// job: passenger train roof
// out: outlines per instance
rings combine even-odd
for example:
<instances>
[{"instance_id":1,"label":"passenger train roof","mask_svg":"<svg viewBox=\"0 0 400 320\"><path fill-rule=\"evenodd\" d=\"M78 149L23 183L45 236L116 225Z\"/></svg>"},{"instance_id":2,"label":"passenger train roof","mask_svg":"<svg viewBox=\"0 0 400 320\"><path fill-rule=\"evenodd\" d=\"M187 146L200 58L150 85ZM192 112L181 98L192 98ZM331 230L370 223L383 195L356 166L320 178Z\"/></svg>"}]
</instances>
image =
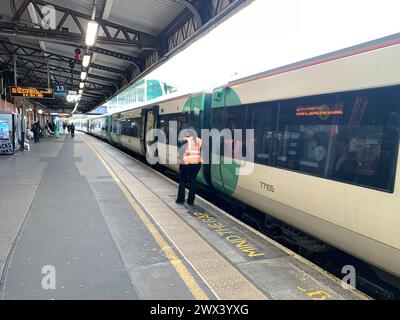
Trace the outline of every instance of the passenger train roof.
<instances>
[{"instance_id":1,"label":"passenger train roof","mask_svg":"<svg viewBox=\"0 0 400 320\"><path fill-rule=\"evenodd\" d=\"M215 88L214 91L226 87L230 87L251 81L299 69L342 58L370 51L400 43L400 32L392 35L374 40L339 50L304 60L262 72L237 79Z\"/></svg>"},{"instance_id":2,"label":"passenger train roof","mask_svg":"<svg viewBox=\"0 0 400 320\"><path fill-rule=\"evenodd\" d=\"M166 96L159 97L157 98L137 106L120 110L114 112L110 112L106 114L104 114L101 116L111 115L119 113L131 111L136 109L140 109L144 108L149 107L171 101L181 99L187 97L191 97L207 93L203 91L199 91L201 92L192 93L186 92L188 93L178 92L180 93L177 92L170 94Z\"/></svg>"}]
</instances>

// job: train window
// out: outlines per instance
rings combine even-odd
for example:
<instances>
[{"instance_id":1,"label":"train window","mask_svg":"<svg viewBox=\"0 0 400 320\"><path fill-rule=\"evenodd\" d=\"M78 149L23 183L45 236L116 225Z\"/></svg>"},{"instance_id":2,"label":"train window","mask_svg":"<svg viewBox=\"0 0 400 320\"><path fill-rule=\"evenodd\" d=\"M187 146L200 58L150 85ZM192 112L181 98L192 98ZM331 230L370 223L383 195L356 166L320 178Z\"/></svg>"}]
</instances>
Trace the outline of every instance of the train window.
<instances>
[{"instance_id":1,"label":"train window","mask_svg":"<svg viewBox=\"0 0 400 320\"><path fill-rule=\"evenodd\" d=\"M253 129L254 133L255 162L267 165L273 165L274 141L276 126L278 107L279 103L274 102L270 103L261 103L250 105L248 113L248 128Z\"/></svg>"},{"instance_id":2,"label":"train window","mask_svg":"<svg viewBox=\"0 0 400 320\"><path fill-rule=\"evenodd\" d=\"M230 137L229 139L225 136L221 136L220 147L221 155L231 158L241 159L246 156L246 130L247 128L246 123L247 111L248 105L238 105L240 106L222 107L212 108L210 116L211 129L217 129L222 135L224 130L228 129L230 132ZM235 130L240 130L241 134L239 137L235 137Z\"/></svg>"},{"instance_id":3,"label":"train window","mask_svg":"<svg viewBox=\"0 0 400 320\"><path fill-rule=\"evenodd\" d=\"M122 130L121 120L119 118L115 117L113 117L112 120L112 131L114 134L121 135L121 128Z\"/></svg>"},{"instance_id":4,"label":"train window","mask_svg":"<svg viewBox=\"0 0 400 320\"><path fill-rule=\"evenodd\" d=\"M330 175L331 163L334 152L335 140L338 133L338 126L343 120L343 102L337 99L337 95L328 95L295 99L281 102L279 106L278 117L278 126L275 134L273 162L277 167L286 168L293 170L325 177Z\"/></svg>"},{"instance_id":5,"label":"train window","mask_svg":"<svg viewBox=\"0 0 400 320\"><path fill-rule=\"evenodd\" d=\"M109 119L111 118L107 117L105 121L105 131L108 132L109 132L110 128L110 121Z\"/></svg>"},{"instance_id":6,"label":"train window","mask_svg":"<svg viewBox=\"0 0 400 320\"><path fill-rule=\"evenodd\" d=\"M159 125L160 130L161 130L165 133L166 139L167 144L168 142L168 138L169 130L168 125L169 127L169 121L168 116L160 116Z\"/></svg>"},{"instance_id":7,"label":"train window","mask_svg":"<svg viewBox=\"0 0 400 320\"><path fill-rule=\"evenodd\" d=\"M249 105L249 127L255 129L255 159L257 163L288 169L321 177L392 192L394 187L394 181L398 150L400 119L400 87L390 87L336 94L331 94L288 100L278 102Z\"/></svg>"},{"instance_id":8,"label":"train window","mask_svg":"<svg viewBox=\"0 0 400 320\"><path fill-rule=\"evenodd\" d=\"M125 118L121 119L121 125L122 135L130 136L132 137L141 138L143 129L143 122L142 118Z\"/></svg>"},{"instance_id":9,"label":"train window","mask_svg":"<svg viewBox=\"0 0 400 320\"><path fill-rule=\"evenodd\" d=\"M187 113L181 113L179 114L174 114L162 115L158 118L160 118L159 123L159 128L164 131L164 132L166 136L166 140L168 144L176 145L176 143L174 143L169 139L169 135L173 133L169 131L169 124L172 120L177 122L177 136L175 140L177 139L178 135L178 134L182 129L184 124L187 123L188 116Z\"/></svg>"},{"instance_id":10,"label":"train window","mask_svg":"<svg viewBox=\"0 0 400 320\"><path fill-rule=\"evenodd\" d=\"M225 128L231 130L232 139L229 141L224 141L225 144L232 143L232 152L233 158L240 159L246 156L245 151L246 153L245 143L246 145L246 125L247 105L240 105L242 106L226 107L225 110ZM241 130L241 135L235 137L235 130ZM225 150L229 150L227 145Z\"/></svg>"},{"instance_id":11,"label":"train window","mask_svg":"<svg viewBox=\"0 0 400 320\"><path fill-rule=\"evenodd\" d=\"M210 121L211 129L215 129L221 131L226 128L225 123L226 125L226 108L222 107L219 107L215 108L211 108L210 117ZM222 145L222 139L221 137L220 145L221 151L220 149L220 154L221 156L225 152L223 148L227 146ZM212 150L215 155L215 150ZM211 143L215 143L214 141Z\"/></svg>"},{"instance_id":12,"label":"train window","mask_svg":"<svg viewBox=\"0 0 400 320\"><path fill-rule=\"evenodd\" d=\"M394 180L396 171L400 122L400 87L390 87L363 91L347 94L342 94L346 105L343 124L339 129L337 137L335 158L332 166L331 177L335 179L364 186L393 192L394 186Z\"/></svg>"},{"instance_id":13,"label":"train window","mask_svg":"<svg viewBox=\"0 0 400 320\"><path fill-rule=\"evenodd\" d=\"M143 139L144 131L144 122L142 117L138 117L140 118L136 118L137 122L137 136L135 137L142 139Z\"/></svg>"}]
</instances>

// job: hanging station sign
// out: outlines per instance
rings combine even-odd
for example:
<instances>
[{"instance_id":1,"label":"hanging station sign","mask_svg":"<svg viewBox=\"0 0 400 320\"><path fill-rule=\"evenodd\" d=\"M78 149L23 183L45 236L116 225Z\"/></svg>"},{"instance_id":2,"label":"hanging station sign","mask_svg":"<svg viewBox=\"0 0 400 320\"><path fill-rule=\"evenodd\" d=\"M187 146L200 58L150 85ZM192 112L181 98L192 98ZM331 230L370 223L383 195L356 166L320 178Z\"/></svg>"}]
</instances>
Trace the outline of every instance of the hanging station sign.
<instances>
[{"instance_id":1,"label":"hanging station sign","mask_svg":"<svg viewBox=\"0 0 400 320\"><path fill-rule=\"evenodd\" d=\"M55 96L66 96L67 92L66 94L66 87L64 83L57 83L53 85L53 88Z\"/></svg>"},{"instance_id":2,"label":"hanging station sign","mask_svg":"<svg viewBox=\"0 0 400 320\"><path fill-rule=\"evenodd\" d=\"M34 98L54 98L54 90L50 88L42 88L22 87L11 87L11 96L15 97Z\"/></svg>"}]
</instances>

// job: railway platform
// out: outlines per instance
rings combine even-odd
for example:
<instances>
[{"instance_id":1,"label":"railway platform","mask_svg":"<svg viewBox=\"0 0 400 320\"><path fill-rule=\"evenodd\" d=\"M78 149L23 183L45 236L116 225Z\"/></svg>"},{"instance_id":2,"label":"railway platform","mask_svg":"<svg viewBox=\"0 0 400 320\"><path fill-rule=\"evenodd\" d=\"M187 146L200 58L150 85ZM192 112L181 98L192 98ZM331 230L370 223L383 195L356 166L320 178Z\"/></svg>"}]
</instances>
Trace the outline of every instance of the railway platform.
<instances>
[{"instance_id":1,"label":"railway platform","mask_svg":"<svg viewBox=\"0 0 400 320\"><path fill-rule=\"evenodd\" d=\"M370 298L356 290L342 288L340 280L229 215L200 197L196 197L195 206L180 206L175 203L177 188L176 183L114 147L89 135L78 133L75 137L45 138L38 144L33 144L30 151L2 157L0 163L0 275L0 298L6 299L111 299L182 300L362 300Z\"/></svg>"}]
</instances>

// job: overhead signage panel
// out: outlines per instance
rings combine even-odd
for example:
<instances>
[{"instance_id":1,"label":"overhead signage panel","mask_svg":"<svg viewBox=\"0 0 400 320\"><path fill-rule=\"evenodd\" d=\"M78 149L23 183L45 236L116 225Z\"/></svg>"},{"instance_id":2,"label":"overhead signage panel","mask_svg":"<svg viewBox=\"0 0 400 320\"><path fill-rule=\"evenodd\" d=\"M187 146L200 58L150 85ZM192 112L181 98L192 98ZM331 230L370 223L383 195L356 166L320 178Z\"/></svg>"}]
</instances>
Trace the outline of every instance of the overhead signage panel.
<instances>
[{"instance_id":1,"label":"overhead signage panel","mask_svg":"<svg viewBox=\"0 0 400 320\"><path fill-rule=\"evenodd\" d=\"M15 97L34 98L54 98L54 93L53 89L49 88L42 88L22 87L11 87L11 96Z\"/></svg>"},{"instance_id":2,"label":"overhead signage panel","mask_svg":"<svg viewBox=\"0 0 400 320\"><path fill-rule=\"evenodd\" d=\"M55 96L66 96L66 87L64 83L56 83L53 87L54 92Z\"/></svg>"}]
</instances>

